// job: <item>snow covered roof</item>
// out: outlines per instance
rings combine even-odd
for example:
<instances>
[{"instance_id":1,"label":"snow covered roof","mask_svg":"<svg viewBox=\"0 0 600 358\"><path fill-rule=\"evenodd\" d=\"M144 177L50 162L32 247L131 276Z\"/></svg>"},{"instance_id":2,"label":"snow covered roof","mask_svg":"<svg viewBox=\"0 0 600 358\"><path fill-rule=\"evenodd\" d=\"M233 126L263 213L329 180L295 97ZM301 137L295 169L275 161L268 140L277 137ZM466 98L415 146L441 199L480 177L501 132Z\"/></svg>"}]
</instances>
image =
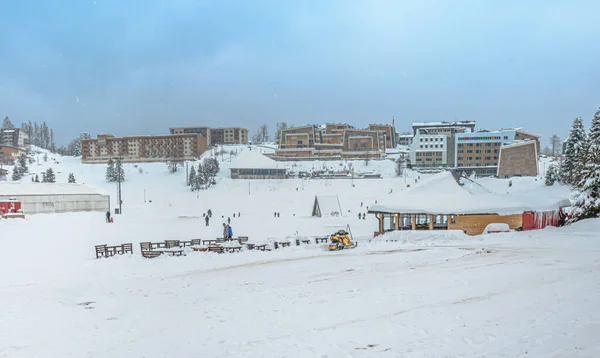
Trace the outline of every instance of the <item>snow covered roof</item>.
<instances>
[{"instance_id":1,"label":"snow covered roof","mask_svg":"<svg viewBox=\"0 0 600 358\"><path fill-rule=\"evenodd\" d=\"M99 195L108 195L101 190L79 184L53 183L0 183L0 196L21 196L44 195L88 195L92 194Z\"/></svg>"},{"instance_id":2,"label":"snow covered roof","mask_svg":"<svg viewBox=\"0 0 600 358\"><path fill-rule=\"evenodd\" d=\"M256 150L244 149L233 161L230 167L237 169L277 169L278 167L277 162L267 157Z\"/></svg>"},{"instance_id":3,"label":"snow covered roof","mask_svg":"<svg viewBox=\"0 0 600 358\"><path fill-rule=\"evenodd\" d=\"M403 195L385 200L382 204L374 205L369 208L369 212L402 213L419 213L435 215L440 214L494 214L505 215L518 214L528 211L539 211L552 210L564 205L565 201L541 196L507 195L502 195L494 193L481 193L476 196L457 184L450 172L442 172L425 179L416 187Z\"/></svg>"},{"instance_id":4,"label":"snow covered roof","mask_svg":"<svg viewBox=\"0 0 600 358\"><path fill-rule=\"evenodd\" d=\"M416 122L412 123L412 126L439 126L458 125L474 125L477 123L474 121L449 121L447 122L443 121L441 122Z\"/></svg>"}]
</instances>

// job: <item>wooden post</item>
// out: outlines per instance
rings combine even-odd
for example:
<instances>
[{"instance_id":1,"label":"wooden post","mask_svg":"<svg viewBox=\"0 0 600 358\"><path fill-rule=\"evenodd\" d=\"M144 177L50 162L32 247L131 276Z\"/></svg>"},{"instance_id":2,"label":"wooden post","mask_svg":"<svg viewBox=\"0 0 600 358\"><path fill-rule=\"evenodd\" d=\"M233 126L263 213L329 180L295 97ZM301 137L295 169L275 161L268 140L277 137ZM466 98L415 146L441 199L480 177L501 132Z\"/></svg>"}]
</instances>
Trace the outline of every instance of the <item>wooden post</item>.
<instances>
[{"instance_id":1,"label":"wooden post","mask_svg":"<svg viewBox=\"0 0 600 358\"><path fill-rule=\"evenodd\" d=\"M416 214L411 214L411 228L412 230L416 230Z\"/></svg>"},{"instance_id":2,"label":"wooden post","mask_svg":"<svg viewBox=\"0 0 600 358\"><path fill-rule=\"evenodd\" d=\"M379 221L379 232L382 233L384 232L383 227L383 214L378 212L377 217Z\"/></svg>"},{"instance_id":3,"label":"wooden post","mask_svg":"<svg viewBox=\"0 0 600 358\"><path fill-rule=\"evenodd\" d=\"M429 223L429 230L433 230L434 228L434 215L429 215L430 222Z\"/></svg>"},{"instance_id":4,"label":"wooden post","mask_svg":"<svg viewBox=\"0 0 600 358\"><path fill-rule=\"evenodd\" d=\"M396 221L395 224L395 229L396 231L400 230L399 222L400 218L400 215L399 214L395 214Z\"/></svg>"}]
</instances>

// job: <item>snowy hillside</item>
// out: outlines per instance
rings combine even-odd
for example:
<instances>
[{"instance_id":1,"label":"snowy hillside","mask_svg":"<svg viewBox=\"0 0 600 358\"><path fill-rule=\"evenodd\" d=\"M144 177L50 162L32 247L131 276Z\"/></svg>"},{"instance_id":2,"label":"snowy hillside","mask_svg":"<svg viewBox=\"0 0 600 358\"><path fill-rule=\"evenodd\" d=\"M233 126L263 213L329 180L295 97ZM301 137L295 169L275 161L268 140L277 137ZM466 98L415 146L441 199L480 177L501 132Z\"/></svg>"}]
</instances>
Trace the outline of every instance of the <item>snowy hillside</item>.
<instances>
[{"instance_id":1,"label":"snowy hillside","mask_svg":"<svg viewBox=\"0 0 600 358\"><path fill-rule=\"evenodd\" d=\"M433 201L456 188L477 195L501 196L507 200L525 195L534 199L562 197L569 192L562 186L545 187L539 178L514 178L510 189L507 180L477 179L472 188L440 179L443 175L420 175L409 171L407 178L395 178L393 161L354 161L356 171L380 171L385 178L356 180L338 179L245 181L228 179L228 169L236 159L224 153L217 185L194 194L185 184L185 168L170 174L165 164L126 164L123 188L123 215L116 215L114 224L105 224L103 213L31 214L23 220L1 220L0 280L0 357L314 357L435 357L444 356L565 357L600 357L596 328L600 315L597 305L600 243L597 239L600 220L588 220L569 227L471 237L459 232L423 231L390 233L371 241L378 222L371 214L359 221L357 217L376 202L401 203L426 195ZM320 245L290 247L269 252L251 251L222 255L193 252L184 257L141 258L138 242L170 239L215 238L222 235L222 224L230 217L234 236L247 235L253 243L296 235L325 236L349 225L360 246L352 251L328 252ZM30 173L39 173L52 166L58 181L65 183L70 172L78 181L108 192L115 207L116 184L104 181L105 165L82 165L79 159L50 155L47 162L30 164ZM343 216L311 218L315 195L338 195ZM96 261L93 245L133 242L134 254ZM313 163L277 163L296 171L312 169ZM210 208L215 215L207 227L202 216ZM225 147L227 152L247 150L246 146ZM324 162L339 170L339 162Z\"/></svg>"}]
</instances>

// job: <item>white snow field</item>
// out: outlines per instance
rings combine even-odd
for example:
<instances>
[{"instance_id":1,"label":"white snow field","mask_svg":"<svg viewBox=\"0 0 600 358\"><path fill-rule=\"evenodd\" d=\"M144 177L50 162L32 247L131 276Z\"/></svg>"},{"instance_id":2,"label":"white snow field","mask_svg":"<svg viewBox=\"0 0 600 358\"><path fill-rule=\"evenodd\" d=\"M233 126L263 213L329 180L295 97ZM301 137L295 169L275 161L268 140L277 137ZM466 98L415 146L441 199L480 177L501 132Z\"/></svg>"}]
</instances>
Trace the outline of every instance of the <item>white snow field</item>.
<instances>
[{"instance_id":1,"label":"white snow field","mask_svg":"<svg viewBox=\"0 0 600 358\"><path fill-rule=\"evenodd\" d=\"M415 173L410 173L411 188L405 188L404 179L392 179L393 162L370 162L370 171L379 166L386 178L367 180L330 180L232 181L223 173L218 185L196 195L185 187L183 171L170 175L164 164L141 164L143 175L132 165L126 165L127 180L123 185L124 215L116 215L114 224L105 224L103 213L40 214L0 222L0 357L467 357L600 357L600 312L600 220L588 220L563 228L473 236L451 231L390 233L370 241L378 223L371 214L361 221L356 216L376 200L385 200L391 188L398 201L414 186ZM330 252L315 244L266 252L254 251L219 255L191 251L186 257L141 258L138 242L170 239L213 238L222 234L222 220L238 211L242 217L231 218L234 235L248 235L251 242L295 235L327 235L349 224L360 245L354 250ZM59 181L65 182L69 171L74 173L78 181L105 189L114 196L115 184L103 183L104 165L81 165L76 158L56 158L62 163L53 165ZM343 213L341 217L310 218L316 194L339 195ZM134 254L95 260L94 244L134 243ZM564 194L566 189L559 187L545 188L540 180L519 177L512 186L533 195ZM490 192L504 193L509 180L484 179ZM210 207L214 215L209 227L205 226L202 214ZM32 165L31 172L40 172L47 165ZM430 178L423 178L415 187L426 186ZM273 218L273 211L281 212L281 218Z\"/></svg>"}]
</instances>

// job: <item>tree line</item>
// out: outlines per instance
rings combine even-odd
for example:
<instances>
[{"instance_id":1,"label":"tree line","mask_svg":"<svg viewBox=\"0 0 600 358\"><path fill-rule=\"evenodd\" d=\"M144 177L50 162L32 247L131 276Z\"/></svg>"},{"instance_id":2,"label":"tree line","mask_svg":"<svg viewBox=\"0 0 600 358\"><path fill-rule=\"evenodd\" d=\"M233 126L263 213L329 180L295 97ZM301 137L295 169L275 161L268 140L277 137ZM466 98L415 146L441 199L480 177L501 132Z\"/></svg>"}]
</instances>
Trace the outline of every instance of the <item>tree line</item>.
<instances>
[{"instance_id":1,"label":"tree line","mask_svg":"<svg viewBox=\"0 0 600 358\"><path fill-rule=\"evenodd\" d=\"M569 186L577 193L575 207L572 216L577 220L599 216L600 212L600 107L594 115L589 132L586 132L581 116L575 119L565 144L564 159L560 164L551 165L546 174L546 185L553 185L556 181Z\"/></svg>"}]
</instances>

